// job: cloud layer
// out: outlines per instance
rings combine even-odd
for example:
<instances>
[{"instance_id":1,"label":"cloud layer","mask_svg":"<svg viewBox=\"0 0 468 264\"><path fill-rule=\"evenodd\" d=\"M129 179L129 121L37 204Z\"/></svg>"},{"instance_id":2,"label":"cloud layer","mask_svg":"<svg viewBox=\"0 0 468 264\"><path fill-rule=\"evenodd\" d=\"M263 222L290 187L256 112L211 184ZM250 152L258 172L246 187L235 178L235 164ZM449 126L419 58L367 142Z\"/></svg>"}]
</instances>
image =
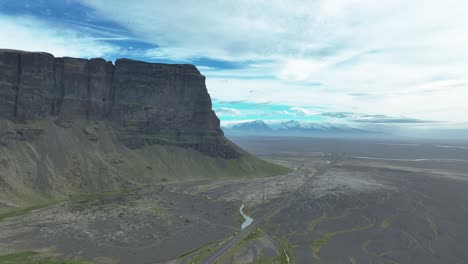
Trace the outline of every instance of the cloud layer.
<instances>
[{"instance_id":1,"label":"cloud layer","mask_svg":"<svg viewBox=\"0 0 468 264\"><path fill-rule=\"evenodd\" d=\"M56 26L46 21L29 16L6 16L0 14L0 34L2 37L0 40L0 47L32 51L39 51L50 52L57 56L94 57L100 57L119 52L119 48L112 45L101 41L90 35L85 33Z\"/></svg>"},{"instance_id":2,"label":"cloud layer","mask_svg":"<svg viewBox=\"0 0 468 264\"><path fill-rule=\"evenodd\" d=\"M166 2L142 1L137 5L128 6L127 1L116 1L110 8L106 1L84 0L85 4L89 5L101 15L120 22L141 37L159 46L148 51L149 55L155 58L176 58L190 61L202 57L242 62L251 61L242 69L216 71L204 70L205 74L212 78L209 83L211 92L218 98L233 99L265 100L302 106L323 105L334 111L357 111L370 114L378 112L382 114L428 119L456 121L468 121L467 116L460 113L468 111L467 106L462 98L468 97L466 86L468 79L464 66L468 61L468 34L468 20L463 10L468 10L468 3L450 0L404 1L339 0L295 1L213 1L203 4L193 1L176 1ZM324 84L319 90L309 84L312 82ZM259 78L266 75L271 75L271 79Z\"/></svg>"},{"instance_id":3,"label":"cloud layer","mask_svg":"<svg viewBox=\"0 0 468 264\"><path fill-rule=\"evenodd\" d=\"M134 5L122 0L109 1L99 0L72 0L59 4L23 0L14 2L0 1L1 10L11 10L0 13L0 35L13 37L1 38L1 47L47 51L59 56L101 56L111 59L123 56L151 61L195 63L208 78L207 83L210 94L221 101L241 101L253 104L248 110L221 105L217 110L224 122L262 116L266 119L311 118L325 118L324 113L339 113L343 116L327 117L339 122L356 118L348 113L364 115L382 115L381 123L403 125L414 124L420 121L429 124L431 120L462 123L468 121L467 87L468 41L468 2L452 0L379 1L369 0L254 0L196 1L184 0L162 1L143 0ZM266 102L283 106L266 112L260 105ZM366 118L359 121L374 123L377 119ZM79 10L78 16L66 10ZM441 126L447 123L432 123L431 126Z\"/></svg>"}]
</instances>

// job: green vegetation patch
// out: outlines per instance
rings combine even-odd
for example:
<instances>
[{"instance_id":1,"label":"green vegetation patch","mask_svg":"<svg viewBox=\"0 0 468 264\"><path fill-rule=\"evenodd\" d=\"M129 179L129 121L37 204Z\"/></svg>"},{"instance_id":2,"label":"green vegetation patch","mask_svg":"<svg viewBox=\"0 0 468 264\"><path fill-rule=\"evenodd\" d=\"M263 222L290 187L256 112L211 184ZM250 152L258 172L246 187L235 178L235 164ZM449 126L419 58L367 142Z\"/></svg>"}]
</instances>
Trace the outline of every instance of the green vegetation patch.
<instances>
[{"instance_id":1,"label":"green vegetation patch","mask_svg":"<svg viewBox=\"0 0 468 264\"><path fill-rule=\"evenodd\" d=\"M166 214L166 209L160 205L158 204L156 204L150 207L152 208L150 210L157 216L165 216Z\"/></svg>"},{"instance_id":2,"label":"green vegetation patch","mask_svg":"<svg viewBox=\"0 0 468 264\"><path fill-rule=\"evenodd\" d=\"M262 258L258 260L255 261L254 264L285 264L294 263L291 261L292 262L288 262L284 255L281 255L276 257L267 259L266 258Z\"/></svg>"},{"instance_id":3,"label":"green vegetation patch","mask_svg":"<svg viewBox=\"0 0 468 264\"><path fill-rule=\"evenodd\" d=\"M91 264L90 262L70 261L62 261L54 260L50 257L41 256L36 252L27 251L25 252L21 252L4 255L0 255L0 264Z\"/></svg>"},{"instance_id":4,"label":"green vegetation patch","mask_svg":"<svg viewBox=\"0 0 468 264\"><path fill-rule=\"evenodd\" d=\"M1 213L0 214L0 222L1 222L9 218L17 217L20 216L28 214L33 211L39 209L44 208L50 205L51 204L47 203L45 204L41 204L33 206L16 209L11 210Z\"/></svg>"},{"instance_id":5,"label":"green vegetation patch","mask_svg":"<svg viewBox=\"0 0 468 264\"><path fill-rule=\"evenodd\" d=\"M199 247L192 250L178 257L177 259L182 260L189 260L189 263L194 264L200 263L202 260L206 258L212 254L220 247L221 247L220 242L216 242L210 243Z\"/></svg>"},{"instance_id":6,"label":"green vegetation patch","mask_svg":"<svg viewBox=\"0 0 468 264\"><path fill-rule=\"evenodd\" d=\"M241 213L240 214L239 210L236 210L235 214L234 212L234 217L236 221L239 225L240 227L242 224L245 220Z\"/></svg>"},{"instance_id":7,"label":"green vegetation patch","mask_svg":"<svg viewBox=\"0 0 468 264\"><path fill-rule=\"evenodd\" d=\"M74 196L69 199L70 203L67 205L72 209L77 210L81 210L85 209L90 208L90 204L95 203L103 203L112 201L116 199L123 198L127 194L132 192L136 190L136 187L131 189L125 189L113 191L96 193L89 193L79 194ZM122 202L119 204L123 206Z\"/></svg>"},{"instance_id":8,"label":"green vegetation patch","mask_svg":"<svg viewBox=\"0 0 468 264\"><path fill-rule=\"evenodd\" d=\"M290 264L294 263L294 259L292 253L292 246L288 238L285 238L281 239L277 237L271 236L277 246L277 251L278 255L276 257L265 259L262 254L262 256L253 263L257 264Z\"/></svg>"},{"instance_id":9,"label":"green vegetation patch","mask_svg":"<svg viewBox=\"0 0 468 264\"><path fill-rule=\"evenodd\" d=\"M177 260L183 261L183 263L188 263L195 264L199 263L206 258L212 254L223 245L223 244L232 239L237 235L237 232L236 232L224 240L217 241L206 244L198 247L183 254L178 257L177 256Z\"/></svg>"},{"instance_id":10,"label":"green vegetation patch","mask_svg":"<svg viewBox=\"0 0 468 264\"><path fill-rule=\"evenodd\" d=\"M281 224L279 223L275 223L269 222L271 223L262 224L262 228L265 232L270 234L274 234L278 233L281 227Z\"/></svg>"},{"instance_id":11,"label":"green vegetation patch","mask_svg":"<svg viewBox=\"0 0 468 264\"><path fill-rule=\"evenodd\" d=\"M374 223L369 223L368 225L364 226L356 227L349 229L326 233L322 235L316 240L314 242L312 246L312 254L314 258L319 259L319 253L322 247L332 238L338 235L341 235L354 232L366 230L372 228L374 225Z\"/></svg>"},{"instance_id":12,"label":"green vegetation patch","mask_svg":"<svg viewBox=\"0 0 468 264\"><path fill-rule=\"evenodd\" d=\"M326 212L323 212L323 213L320 217L315 219L311 222L309 223L308 227L308 231L311 232L315 231L316 228L320 223L328 221L337 220L345 217L349 215L349 213L345 213L337 216L327 216Z\"/></svg>"},{"instance_id":13,"label":"green vegetation patch","mask_svg":"<svg viewBox=\"0 0 468 264\"><path fill-rule=\"evenodd\" d=\"M251 240L259 238L263 236L264 234L258 227L257 229L253 231L243 239L246 240Z\"/></svg>"},{"instance_id":14,"label":"green vegetation patch","mask_svg":"<svg viewBox=\"0 0 468 264\"><path fill-rule=\"evenodd\" d=\"M294 263L293 259L292 250L292 246L289 240L287 239L285 239L279 242L281 247L282 252L281 253L277 258L278 263L286 263L284 264Z\"/></svg>"},{"instance_id":15,"label":"green vegetation patch","mask_svg":"<svg viewBox=\"0 0 468 264\"><path fill-rule=\"evenodd\" d=\"M408 244L406 248L409 249L413 248L418 244L418 240L410 233L406 231L402 230L401 233L403 236L407 238L408 242Z\"/></svg>"},{"instance_id":16,"label":"green vegetation patch","mask_svg":"<svg viewBox=\"0 0 468 264\"><path fill-rule=\"evenodd\" d=\"M380 225L381 230L382 229L386 229L391 225L392 221L390 217L387 217L383 219Z\"/></svg>"}]
</instances>

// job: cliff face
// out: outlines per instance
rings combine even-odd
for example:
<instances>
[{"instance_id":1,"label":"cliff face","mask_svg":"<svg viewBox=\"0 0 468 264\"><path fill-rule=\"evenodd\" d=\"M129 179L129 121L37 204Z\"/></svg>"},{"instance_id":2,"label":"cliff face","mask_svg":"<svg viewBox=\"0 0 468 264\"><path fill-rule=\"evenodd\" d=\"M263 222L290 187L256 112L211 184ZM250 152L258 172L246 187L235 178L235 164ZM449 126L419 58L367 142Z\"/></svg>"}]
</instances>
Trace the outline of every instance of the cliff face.
<instances>
[{"instance_id":1,"label":"cliff face","mask_svg":"<svg viewBox=\"0 0 468 264\"><path fill-rule=\"evenodd\" d=\"M56 58L50 54L37 52L27 52L12 50L0 50L0 119L7 119L17 123L23 123L34 120L52 118L57 124L62 125L78 120L105 120L114 126L117 132L116 138L130 148L138 148L145 145L158 144L175 145L194 149L211 156L226 158L238 158L240 153L225 143L219 120L213 111L210 97L205 86L205 77L192 65L178 65L151 63L122 59L116 60L115 65L102 59Z\"/></svg>"},{"instance_id":2,"label":"cliff face","mask_svg":"<svg viewBox=\"0 0 468 264\"><path fill-rule=\"evenodd\" d=\"M212 110L211 101L205 86L205 78L193 65L154 64L123 59L117 60L115 64L99 59L56 58L46 53L0 50L0 207L23 206L54 198L83 193L121 190L146 184L170 181L219 177L235 177L266 176L285 172L284 168L253 157L224 138L218 119Z\"/></svg>"}]
</instances>

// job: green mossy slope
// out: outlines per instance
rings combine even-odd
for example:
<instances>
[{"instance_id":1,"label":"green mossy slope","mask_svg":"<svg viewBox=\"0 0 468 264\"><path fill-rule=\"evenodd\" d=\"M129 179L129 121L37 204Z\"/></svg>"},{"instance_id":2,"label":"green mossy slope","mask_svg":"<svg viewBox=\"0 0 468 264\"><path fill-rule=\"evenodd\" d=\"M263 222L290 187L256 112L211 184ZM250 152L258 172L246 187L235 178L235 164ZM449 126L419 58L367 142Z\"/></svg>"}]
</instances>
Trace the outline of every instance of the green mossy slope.
<instances>
[{"instance_id":1,"label":"green mossy slope","mask_svg":"<svg viewBox=\"0 0 468 264\"><path fill-rule=\"evenodd\" d=\"M18 124L7 121L0 120L0 141L0 207L25 207L46 202L52 199L63 198L77 194L119 190L135 187L142 184L210 178L243 177L261 177L286 173L288 169L253 157L225 139L226 143L242 154L237 159L226 159L207 156L195 150L168 145L150 145L133 149L128 148L117 139L117 131L105 121L84 121L58 125L51 120L43 120L25 124ZM8 138L12 131L24 131L15 138Z\"/></svg>"}]
</instances>

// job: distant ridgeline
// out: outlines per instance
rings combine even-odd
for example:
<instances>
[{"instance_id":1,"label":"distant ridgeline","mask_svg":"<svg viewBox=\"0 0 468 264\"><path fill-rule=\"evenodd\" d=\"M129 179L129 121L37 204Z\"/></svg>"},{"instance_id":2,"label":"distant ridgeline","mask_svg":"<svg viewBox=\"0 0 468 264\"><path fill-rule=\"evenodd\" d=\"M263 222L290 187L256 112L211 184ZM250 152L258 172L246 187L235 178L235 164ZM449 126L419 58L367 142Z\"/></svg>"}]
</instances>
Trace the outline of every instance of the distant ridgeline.
<instances>
[{"instance_id":1,"label":"distant ridgeline","mask_svg":"<svg viewBox=\"0 0 468 264\"><path fill-rule=\"evenodd\" d=\"M23 201L26 193L34 199L37 193L50 195L54 193L69 194L85 191L113 190L133 183L202 177L265 175L280 172L283 168L256 159L225 139L218 119L212 109L211 100L205 85L205 77L192 65L149 63L120 58L113 64L102 59L56 58L49 53L8 50L0 50L0 202L15 204L13 197Z\"/></svg>"}]
</instances>

